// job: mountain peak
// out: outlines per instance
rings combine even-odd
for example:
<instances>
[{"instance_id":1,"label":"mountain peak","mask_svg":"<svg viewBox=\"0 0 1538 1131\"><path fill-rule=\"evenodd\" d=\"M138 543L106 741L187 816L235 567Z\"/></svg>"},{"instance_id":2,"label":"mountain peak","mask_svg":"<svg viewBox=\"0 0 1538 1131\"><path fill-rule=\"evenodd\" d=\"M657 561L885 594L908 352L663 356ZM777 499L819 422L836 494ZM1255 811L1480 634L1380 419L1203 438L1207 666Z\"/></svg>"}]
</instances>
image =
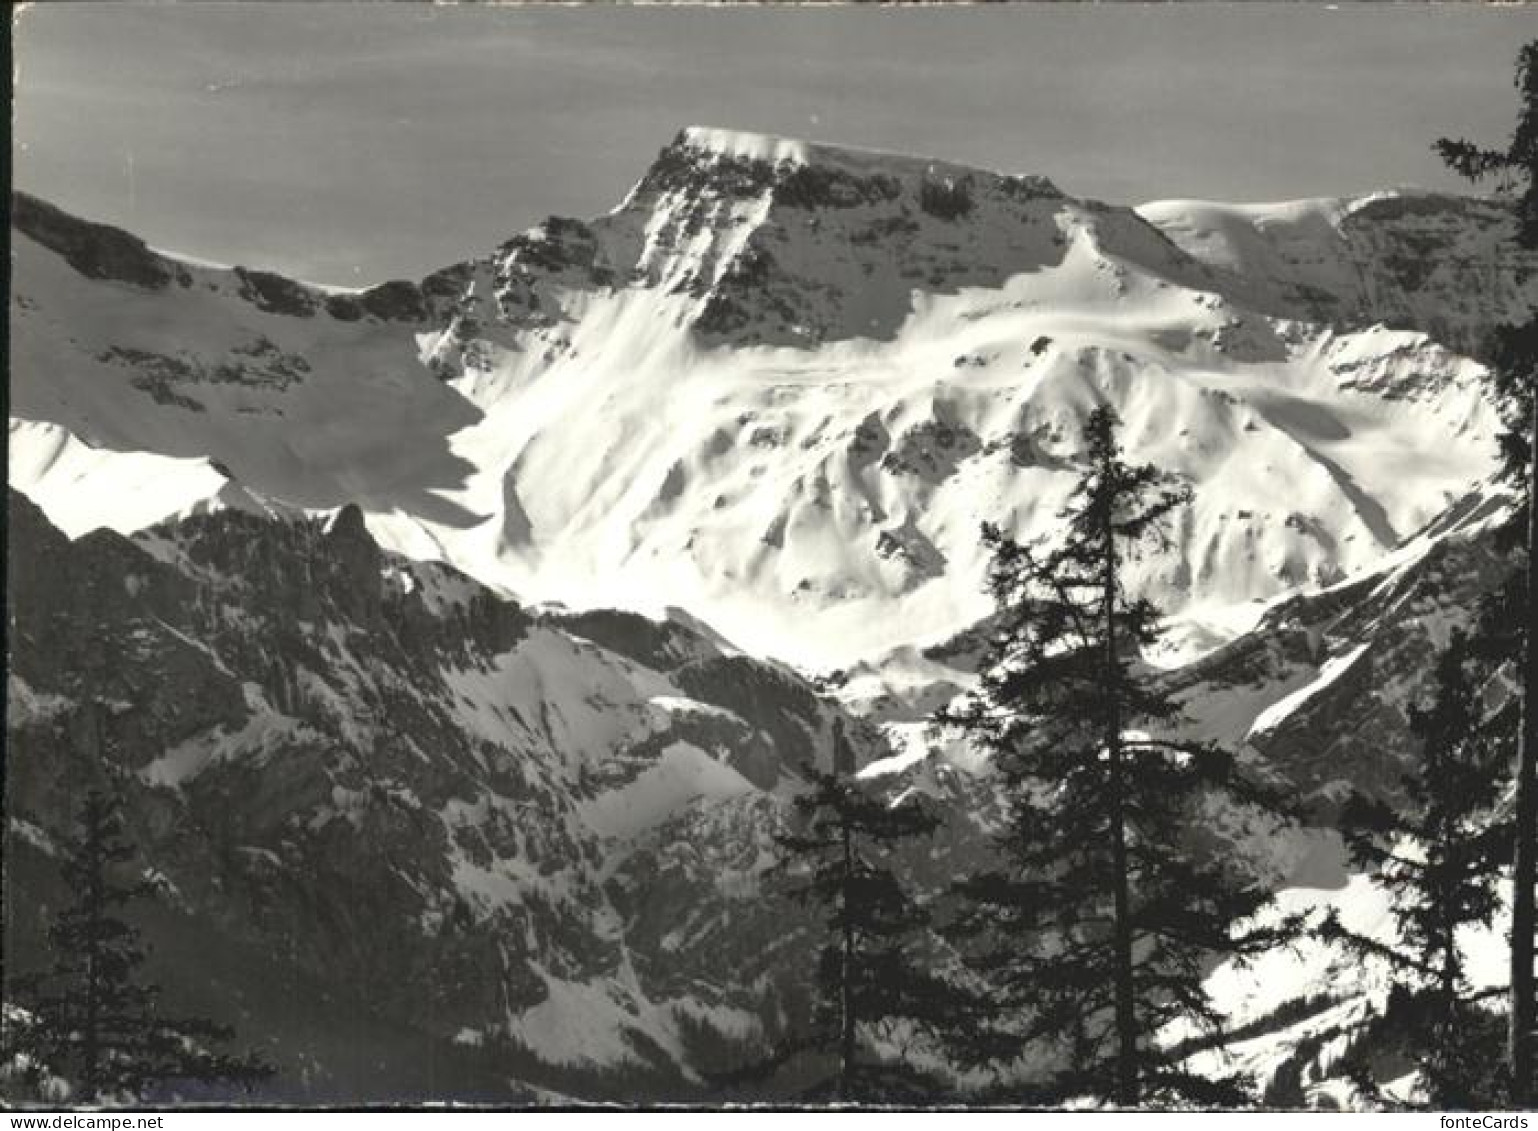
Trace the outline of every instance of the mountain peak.
<instances>
[{"instance_id":1,"label":"mountain peak","mask_svg":"<svg viewBox=\"0 0 1538 1131\"><path fill-rule=\"evenodd\" d=\"M880 174L951 179L965 177L1029 181L1042 190L1056 191L1045 178L1018 176L919 155L786 137L764 133L698 125L690 125L679 132L669 149L699 155L758 163L788 171L803 168L835 170L860 178Z\"/></svg>"},{"instance_id":2,"label":"mountain peak","mask_svg":"<svg viewBox=\"0 0 1538 1131\"><path fill-rule=\"evenodd\" d=\"M690 125L681 130L674 140L673 146L730 157L739 157L776 163L783 161L799 164L809 164L811 151L818 146L805 140L762 133L699 125Z\"/></svg>"}]
</instances>

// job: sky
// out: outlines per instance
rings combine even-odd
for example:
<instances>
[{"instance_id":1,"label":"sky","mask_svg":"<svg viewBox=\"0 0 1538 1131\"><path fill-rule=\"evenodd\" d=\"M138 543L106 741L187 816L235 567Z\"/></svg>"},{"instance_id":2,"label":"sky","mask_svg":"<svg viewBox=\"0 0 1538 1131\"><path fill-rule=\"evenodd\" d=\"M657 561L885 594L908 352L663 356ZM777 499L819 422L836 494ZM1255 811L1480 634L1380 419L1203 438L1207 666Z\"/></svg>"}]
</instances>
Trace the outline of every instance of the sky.
<instances>
[{"instance_id":1,"label":"sky","mask_svg":"<svg viewBox=\"0 0 1538 1131\"><path fill-rule=\"evenodd\" d=\"M127 228L158 247L345 286L412 277L482 252L549 215L593 216L612 208L683 125L705 124L927 155L1009 172L1044 174L1070 193L1126 204L1177 197L1257 201L1344 194L1391 186L1456 187L1428 148L1442 134L1505 142L1516 114L1512 64L1520 44L1538 36L1538 4L1171 4L871 6L432 5L417 3L113 3L42 3L13 15L16 66L13 183L82 216Z\"/></svg>"}]
</instances>

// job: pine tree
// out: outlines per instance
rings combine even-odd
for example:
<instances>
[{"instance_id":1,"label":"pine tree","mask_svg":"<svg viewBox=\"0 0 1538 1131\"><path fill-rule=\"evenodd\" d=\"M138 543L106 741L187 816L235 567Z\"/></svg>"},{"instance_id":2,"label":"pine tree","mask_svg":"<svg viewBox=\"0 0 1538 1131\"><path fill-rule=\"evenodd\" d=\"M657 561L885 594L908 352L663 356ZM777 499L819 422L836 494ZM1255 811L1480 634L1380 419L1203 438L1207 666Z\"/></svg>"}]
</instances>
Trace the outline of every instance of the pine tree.
<instances>
[{"instance_id":1,"label":"pine tree","mask_svg":"<svg viewBox=\"0 0 1538 1131\"><path fill-rule=\"evenodd\" d=\"M955 991L929 970L919 954L927 914L894 873L892 853L905 843L930 835L939 823L935 814L916 797L892 800L853 775L853 758L840 724L835 722L833 772L802 767L811 787L794 800L795 821L774 835L782 856L776 871L785 877L784 896L822 909L826 933L820 936L813 968L816 994L809 1026L780 1045L769 1059L733 1075L740 1078L762 1077L800 1053L831 1055L837 1064L832 1079L815 1084L805 1097L870 1102L923 1099L921 1074L861 1054L872 1036L902 1024L932 1030L956 1001Z\"/></svg>"},{"instance_id":2,"label":"pine tree","mask_svg":"<svg viewBox=\"0 0 1538 1131\"><path fill-rule=\"evenodd\" d=\"M1154 737L1177 724L1180 710L1136 664L1137 655L1157 642L1159 613L1152 602L1126 592L1125 567L1145 546L1161 544L1163 524L1188 498L1149 466L1130 466L1121 458L1115 413L1102 406L1086 424L1087 465L1059 518L1066 534L1058 548L1040 553L985 525L984 538L993 555L989 583L999 613L976 693L940 716L989 749L1010 808L997 844L1003 867L962 881L956 893L968 908L955 922L956 937L1014 1019L970 1028L960 1039L967 1060L998 1065L1049 1044L1066 1064L1029 1099L1042 1103L1092 1096L1124 1106L1174 1100L1232 1104L1246 1099L1238 1079L1203 1079L1161 1054L1153 1036L1170 1023L1184 1021L1220 1036L1222 1021L1201 988L1210 959L1252 955L1286 937L1291 923L1239 931L1233 924L1259 911L1269 898L1261 886L1192 844L1202 805L1226 789L1241 804L1264 802L1260 789L1247 785L1229 755L1211 745Z\"/></svg>"},{"instance_id":3,"label":"pine tree","mask_svg":"<svg viewBox=\"0 0 1538 1131\"><path fill-rule=\"evenodd\" d=\"M1522 689L1516 776L1508 1052L1514 1103L1519 1106L1538 1104L1538 1007L1535 1003L1534 961L1538 891L1538 598L1538 507L1534 507L1534 485L1538 469L1538 315L1521 324L1499 329L1491 355L1494 391L1510 427L1503 440L1507 477L1519 486L1523 501L1521 521L1525 520L1525 569L1515 574L1504 604L1517 612L1509 657L1519 668ZM1518 228L1516 242L1522 249L1538 248L1538 40L1527 43L1518 54L1515 79L1520 96L1518 120L1507 148L1495 151L1463 140L1439 139L1434 148L1450 167L1476 184L1489 176L1514 197Z\"/></svg>"},{"instance_id":4,"label":"pine tree","mask_svg":"<svg viewBox=\"0 0 1538 1131\"><path fill-rule=\"evenodd\" d=\"M125 840L118 801L104 792L92 790L79 811L79 836L62 844L61 873L73 897L46 929L54 960L47 973L17 980L17 997L29 1015L29 1024L9 1027L6 1036L20 1045L34 1077L45 1072L68 1081L73 1100L90 1103L134 1101L157 1085L228 1084L247 1087L271 1075L271 1069L253 1058L229 1056L209 1048L231 1038L230 1028L204 1019L167 1019L157 1009L158 988L139 980L145 955L137 928L121 916L123 907L154 894L148 881L122 879L136 853Z\"/></svg>"},{"instance_id":5,"label":"pine tree","mask_svg":"<svg viewBox=\"0 0 1538 1131\"><path fill-rule=\"evenodd\" d=\"M1480 1038L1490 1030L1490 1017L1470 987L1457 937L1460 928L1490 924L1499 905L1498 880L1510 847L1510 826L1491 819L1505 785L1509 750L1483 735L1480 685L1467 636L1458 631L1437 660L1434 698L1429 708L1412 707L1409 726L1421 745L1421 757L1403 779L1407 805L1395 806L1358 794L1347 799L1340 823L1355 862L1372 869L1391 894L1397 940L1392 944L1348 930L1333 914L1322 926L1322 935L1386 962L1402 981L1393 1009L1399 1035L1414 1052L1431 1108L1489 1108L1499 1103L1489 1049Z\"/></svg>"}]
</instances>

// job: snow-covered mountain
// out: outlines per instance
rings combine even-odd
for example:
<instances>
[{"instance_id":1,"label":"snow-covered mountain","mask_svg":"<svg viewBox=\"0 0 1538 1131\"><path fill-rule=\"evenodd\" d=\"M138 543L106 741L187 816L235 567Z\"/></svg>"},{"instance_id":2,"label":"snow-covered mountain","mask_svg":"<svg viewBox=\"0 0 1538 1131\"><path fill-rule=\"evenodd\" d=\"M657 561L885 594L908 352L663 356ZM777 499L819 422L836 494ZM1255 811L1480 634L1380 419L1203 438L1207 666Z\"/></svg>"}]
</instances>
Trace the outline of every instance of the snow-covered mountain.
<instances>
[{"instance_id":1,"label":"snow-covered mountain","mask_svg":"<svg viewBox=\"0 0 1538 1131\"><path fill-rule=\"evenodd\" d=\"M981 849L991 810L977 758L928 726L927 713L969 679L970 631L985 614L979 522L1046 539L1077 468L1080 421L1100 402L1118 408L1129 449L1196 488L1169 554L1147 560L1137 582L1176 615L1168 671L1197 731L1249 749L1324 820L1347 784L1391 794L1427 658L1495 576L1494 417L1473 354L1484 331L1538 302L1538 275L1520 282L1499 203L1405 191L1271 206L1165 202L1131 210L1070 198L1044 179L723 131L683 131L612 213L588 221L554 218L467 263L352 293L186 259L17 194L12 239L7 867L13 908L50 906L49 856L82 782L106 771L131 795L131 828L170 897L156 944L201 976L173 982L282 1051L290 1092L314 1096L606 1094L685 1096L740 1042L761 1042L803 1009L803 921L764 890L770 835L806 757L824 758L834 717L851 725L865 775L932 794L948 821L937 851L910 862L935 887ZM1356 891L1328 834L1219 831L1303 905ZM1223 970L1225 1000L1263 1029L1284 1001ZM1304 1011L1253 1058L1292 1071L1313 1014ZM36 948L37 915L6 921L19 955Z\"/></svg>"},{"instance_id":2,"label":"snow-covered mountain","mask_svg":"<svg viewBox=\"0 0 1538 1131\"><path fill-rule=\"evenodd\" d=\"M14 245L12 481L73 533L104 523L123 531L165 514L254 497L319 510L356 502L380 542L413 558L439 557L509 594L583 607L685 608L749 650L825 669L945 638L985 613L977 525L991 518L1028 537L1049 531L1071 476L1079 419L1101 399L1117 405L1133 455L1157 462L1199 489L1171 557L1150 566L1146 586L1189 625L1194 643L1220 642L1256 599L1329 583L1369 565L1489 473L1494 422L1465 351L1485 327L1538 298L1501 245L1511 221L1496 203L1404 192L1263 207L1165 203L1135 211L1070 199L1044 180L748 135L690 128L679 135L614 212L588 222L554 218L472 262L354 294L331 293L258 271L191 265L19 197ZM153 479L155 506L122 488Z\"/></svg>"}]
</instances>

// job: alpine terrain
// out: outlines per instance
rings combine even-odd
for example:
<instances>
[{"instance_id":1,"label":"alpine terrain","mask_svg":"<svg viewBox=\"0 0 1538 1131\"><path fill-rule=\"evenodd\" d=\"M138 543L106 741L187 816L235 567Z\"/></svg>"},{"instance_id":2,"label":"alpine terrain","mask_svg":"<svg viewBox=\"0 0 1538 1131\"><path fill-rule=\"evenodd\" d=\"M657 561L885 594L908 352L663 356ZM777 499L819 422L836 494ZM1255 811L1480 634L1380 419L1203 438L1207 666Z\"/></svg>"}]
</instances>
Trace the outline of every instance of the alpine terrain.
<instances>
[{"instance_id":1,"label":"alpine terrain","mask_svg":"<svg viewBox=\"0 0 1538 1131\"><path fill-rule=\"evenodd\" d=\"M1504 574L1495 533L1514 505L1497 481L1499 421L1478 356L1486 333L1538 306L1538 258L1514 250L1515 217L1503 201L1405 190L1264 205L1165 200L1133 209L1070 197L1046 179L697 126L680 132L612 212L592 219L553 217L470 260L354 292L187 258L18 192L12 199L5 938L7 973L43 966L44 925L65 898L55 864L85 790L110 786L158 896L143 920L155 976L178 1005L222 1017L278 1070L255 1095L278 1100L698 1100L721 1096L720 1076L804 1025L820 925L814 909L782 900L774 837L842 732L871 787L934 806L940 829L897 850L901 873L927 897L979 865L1002 815L987 757L932 717L971 686L991 615L984 521L1022 543L1051 545L1083 459L1084 420L1100 405L1115 409L1127 454L1191 490L1164 550L1130 563L1130 584L1169 614L1163 648L1142 658L1184 707L1183 735L1223 741L1297 804L1290 824L1215 808L1203 835L1278 893L1279 912L1338 916L1365 935L1387 929L1388 896L1352 862L1333 823L1353 790L1398 803L1414 705L1429 693L1433 657ZM1237 1040L1224 1050L1189 1040L1191 1060L1246 1071L1271 1101L1297 1107L1362 1102L1339 1065L1373 1037L1390 979L1370 961L1311 942L1207 975ZM1501 918L1465 940L1472 978L1486 986L1503 979ZM909 1054L962 1097L985 1084L921 1040Z\"/></svg>"}]
</instances>

